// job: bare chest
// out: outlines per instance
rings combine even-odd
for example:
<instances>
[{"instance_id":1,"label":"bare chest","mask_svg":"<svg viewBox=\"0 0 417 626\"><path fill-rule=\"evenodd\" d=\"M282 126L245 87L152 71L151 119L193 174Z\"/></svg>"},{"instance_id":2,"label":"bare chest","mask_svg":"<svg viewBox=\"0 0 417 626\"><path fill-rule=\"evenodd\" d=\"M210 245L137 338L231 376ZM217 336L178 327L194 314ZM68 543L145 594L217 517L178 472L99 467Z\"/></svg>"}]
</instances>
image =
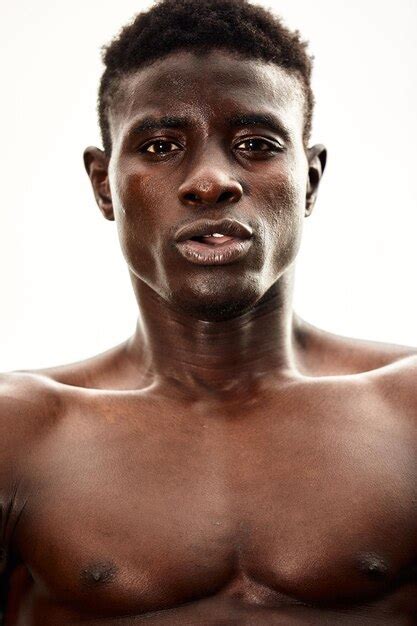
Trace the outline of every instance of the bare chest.
<instances>
[{"instance_id":1,"label":"bare chest","mask_svg":"<svg viewBox=\"0 0 417 626\"><path fill-rule=\"evenodd\" d=\"M95 610L114 614L143 613L177 605L214 594L242 594L250 602L275 605L286 601L327 604L372 601L400 585L412 583L417 552L416 481L415 452L408 438L397 431L394 438L388 425L382 430L354 419L344 426L325 419L321 424L307 421L295 427L282 421L278 425L269 419L250 425L208 427L205 421L191 428L174 423L162 430L159 424L131 430L107 425L89 429L61 428L37 454L41 460L27 486L27 502L16 535L16 546L39 588L47 595L89 611L93 599Z\"/></svg>"}]
</instances>

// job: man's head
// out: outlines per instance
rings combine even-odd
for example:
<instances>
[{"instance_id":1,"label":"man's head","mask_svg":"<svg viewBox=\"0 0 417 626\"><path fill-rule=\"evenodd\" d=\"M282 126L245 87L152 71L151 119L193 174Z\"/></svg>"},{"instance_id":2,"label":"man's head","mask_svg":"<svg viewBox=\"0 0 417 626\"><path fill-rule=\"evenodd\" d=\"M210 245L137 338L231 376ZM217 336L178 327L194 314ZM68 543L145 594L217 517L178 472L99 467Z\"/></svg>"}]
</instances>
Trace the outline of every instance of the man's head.
<instances>
[{"instance_id":1,"label":"man's head","mask_svg":"<svg viewBox=\"0 0 417 626\"><path fill-rule=\"evenodd\" d=\"M195 316L205 319L228 317L251 308L291 265L298 251L303 217L311 212L325 161L325 151L321 145L308 149L313 101L310 85L311 61L297 33L291 33L271 14L242 0L163 0L122 30L119 36L104 51L105 68L99 92L99 112L105 152L90 147L85 153L85 163L101 210L108 219L116 219L123 251L133 279L146 284L165 300ZM226 217L243 222L253 231L251 245L245 257L229 265L194 265L179 254L175 240L178 229L202 217L214 220Z\"/></svg>"}]
</instances>

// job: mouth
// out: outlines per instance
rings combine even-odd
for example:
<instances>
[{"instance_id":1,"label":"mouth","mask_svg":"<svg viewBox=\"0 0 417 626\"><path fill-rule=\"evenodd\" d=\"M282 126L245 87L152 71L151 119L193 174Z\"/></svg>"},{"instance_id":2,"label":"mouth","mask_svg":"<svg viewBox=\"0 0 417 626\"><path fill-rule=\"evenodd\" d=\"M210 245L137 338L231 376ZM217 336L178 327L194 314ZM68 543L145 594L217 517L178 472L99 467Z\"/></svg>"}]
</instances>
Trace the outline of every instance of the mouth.
<instances>
[{"instance_id":1,"label":"mouth","mask_svg":"<svg viewBox=\"0 0 417 626\"><path fill-rule=\"evenodd\" d=\"M182 256L192 263L200 265L223 265L232 263L243 257L248 251L252 243L252 229L236 220L225 219L220 221L200 220L179 230L176 237L176 246Z\"/></svg>"}]
</instances>

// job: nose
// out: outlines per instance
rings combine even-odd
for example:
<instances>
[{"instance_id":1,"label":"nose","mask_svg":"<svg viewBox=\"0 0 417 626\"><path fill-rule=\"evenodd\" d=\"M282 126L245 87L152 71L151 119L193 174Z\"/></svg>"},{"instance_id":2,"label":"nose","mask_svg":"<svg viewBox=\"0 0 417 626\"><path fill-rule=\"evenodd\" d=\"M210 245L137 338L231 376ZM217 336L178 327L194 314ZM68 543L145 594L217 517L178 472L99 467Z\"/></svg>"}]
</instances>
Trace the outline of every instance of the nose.
<instances>
[{"instance_id":1,"label":"nose","mask_svg":"<svg viewBox=\"0 0 417 626\"><path fill-rule=\"evenodd\" d=\"M243 195L243 190L241 184L221 169L212 167L202 169L192 175L181 184L178 193L179 198L182 204L189 206L214 205L237 203Z\"/></svg>"}]
</instances>

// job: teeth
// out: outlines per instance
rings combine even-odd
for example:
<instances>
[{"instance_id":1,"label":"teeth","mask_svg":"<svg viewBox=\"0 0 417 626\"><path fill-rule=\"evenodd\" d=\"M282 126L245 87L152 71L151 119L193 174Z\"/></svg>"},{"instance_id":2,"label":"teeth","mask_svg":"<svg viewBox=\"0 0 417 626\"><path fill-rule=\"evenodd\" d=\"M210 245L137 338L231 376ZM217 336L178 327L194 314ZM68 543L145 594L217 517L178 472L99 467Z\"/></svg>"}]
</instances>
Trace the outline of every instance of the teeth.
<instances>
[{"instance_id":1,"label":"teeth","mask_svg":"<svg viewBox=\"0 0 417 626\"><path fill-rule=\"evenodd\" d=\"M203 235L203 237L212 237L210 236L217 237L223 237L224 235L220 233L212 233L214 234L207 235Z\"/></svg>"}]
</instances>

